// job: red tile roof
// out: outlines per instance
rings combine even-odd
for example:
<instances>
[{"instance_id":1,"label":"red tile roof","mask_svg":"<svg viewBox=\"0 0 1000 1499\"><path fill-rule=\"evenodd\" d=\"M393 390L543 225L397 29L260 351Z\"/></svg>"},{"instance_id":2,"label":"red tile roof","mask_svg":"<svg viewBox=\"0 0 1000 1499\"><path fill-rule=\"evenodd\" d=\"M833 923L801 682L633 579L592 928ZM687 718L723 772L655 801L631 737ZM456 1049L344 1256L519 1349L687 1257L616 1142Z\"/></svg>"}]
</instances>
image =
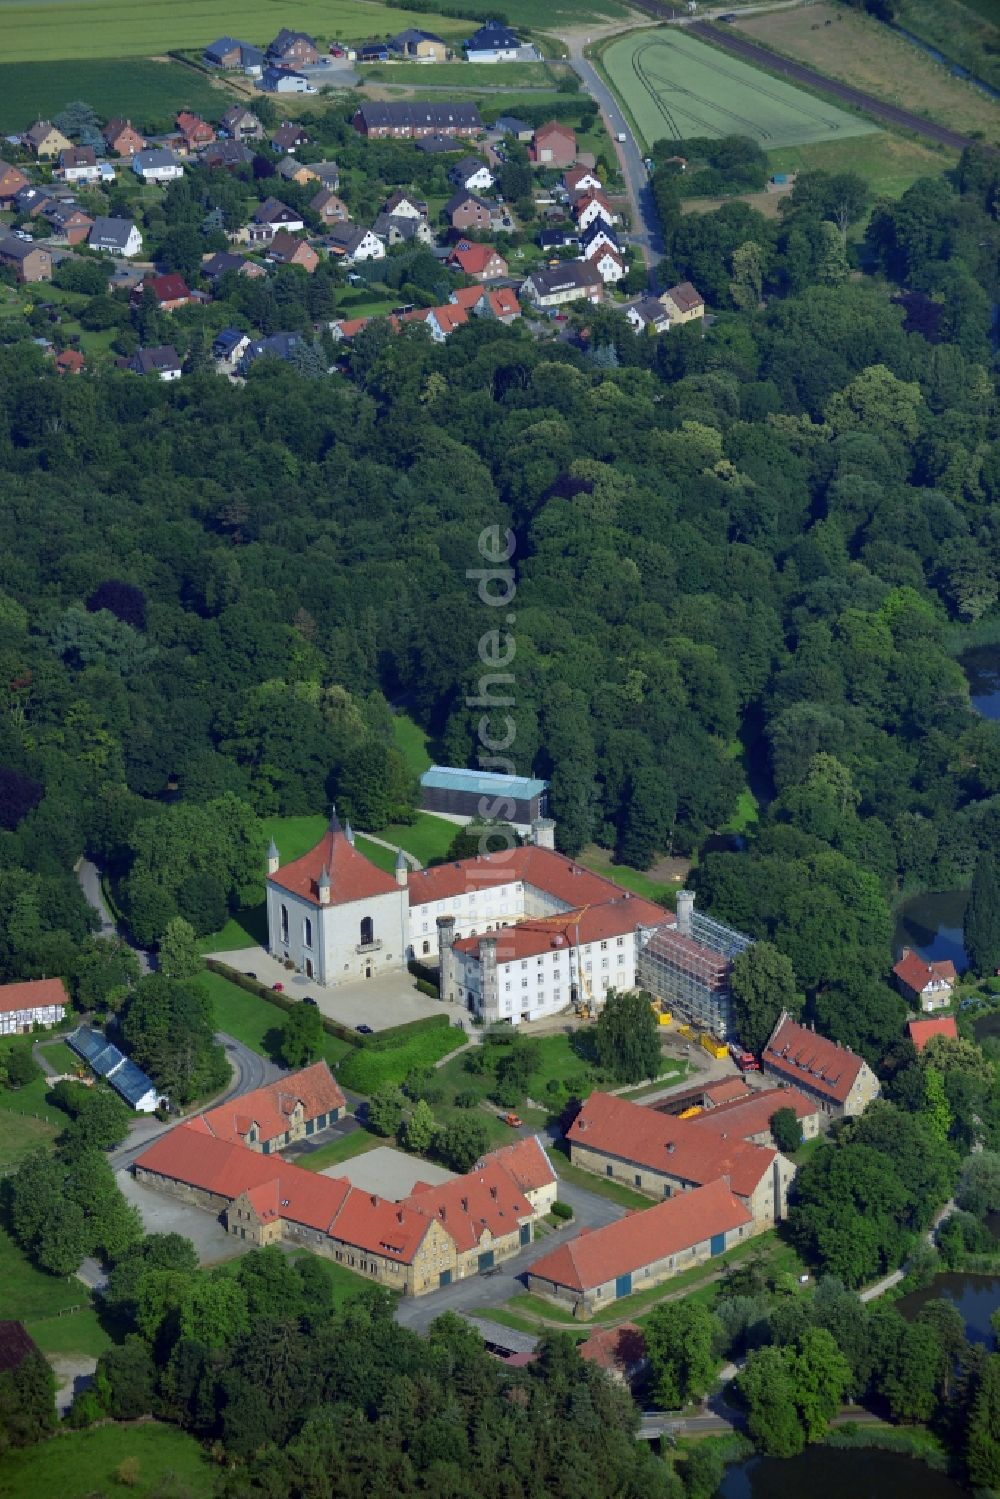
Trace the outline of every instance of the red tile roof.
<instances>
[{"instance_id":1,"label":"red tile roof","mask_svg":"<svg viewBox=\"0 0 1000 1499\"><path fill-rule=\"evenodd\" d=\"M959 976L952 960L928 962L912 949L904 948L900 960L893 966L893 973L904 984L917 994L921 993L936 980L954 984Z\"/></svg>"},{"instance_id":2,"label":"red tile roof","mask_svg":"<svg viewBox=\"0 0 1000 1499\"><path fill-rule=\"evenodd\" d=\"M246 1199L264 1223L280 1218L323 1232L329 1232L352 1189L346 1179L330 1178L294 1165L272 1162L270 1180L248 1189Z\"/></svg>"},{"instance_id":3,"label":"red tile roof","mask_svg":"<svg viewBox=\"0 0 1000 1499\"><path fill-rule=\"evenodd\" d=\"M598 1329L576 1347L579 1357L610 1371L618 1370L625 1374L642 1363L646 1356L646 1346L643 1332L635 1323L625 1322L615 1327Z\"/></svg>"},{"instance_id":4,"label":"red tile roof","mask_svg":"<svg viewBox=\"0 0 1000 1499\"><path fill-rule=\"evenodd\" d=\"M344 1108L345 1098L324 1060L257 1090L243 1095L201 1116L211 1133L218 1138L233 1141L241 1141L253 1123L257 1125L259 1140L269 1140L283 1135L288 1128L288 1120L297 1102L302 1103L305 1119L311 1119Z\"/></svg>"},{"instance_id":5,"label":"red tile roof","mask_svg":"<svg viewBox=\"0 0 1000 1499\"><path fill-rule=\"evenodd\" d=\"M575 132L569 127L556 121L550 121L536 128L534 135L534 141L544 140L553 135L557 135L574 143L576 139Z\"/></svg>"},{"instance_id":6,"label":"red tile roof","mask_svg":"<svg viewBox=\"0 0 1000 1499\"><path fill-rule=\"evenodd\" d=\"M704 1098L714 1105L718 1105L738 1099L746 1098L751 1090L742 1077L720 1078L705 1085L702 1091Z\"/></svg>"},{"instance_id":7,"label":"red tile roof","mask_svg":"<svg viewBox=\"0 0 1000 1499\"><path fill-rule=\"evenodd\" d=\"M761 1057L763 1069L779 1073L793 1083L799 1083L840 1103L845 1102L864 1064L863 1058L834 1042L795 1022L786 1016L780 1020Z\"/></svg>"},{"instance_id":8,"label":"red tile roof","mask_svg":"<svg viewBox=\"0 0 1000 1499\"><path fill-rule=\"evenodd\" d=\"M610 879L595 873L554 850L528 845L519 848L445 864L411 874L408 881L410 906L421 905L448 899L469 892L514 883L523 883L554 896L570 909L605 902L624 896L622 889ZM671 923L675 920L670 911L657 907L659 921ZM632 897L638 904L648 907L649 903Z\"/></svg>"},{"instance_id":9,"label":"red tile roof","mask_svg":"<svg viewBox=\"0 0 1000 1499\"><path fill-rule=\"evenodd\" d=\"M471 311L487 293L481 285L456 289L451 295L452 303L456 306Z\"/></svg>"},{"instance_id":10,"label":"red tile roof","mask_svg":"<svg viewBox=\"0 0 1000 1499\"><path fill-rule=\"evenodd\" d=\"M521 1223L533 1218L533 1210L511 1173L498 1163L489 1161L484 1166L444 1184L423 1190L407 1199L405 1205L441 1223L455 1243L460 1253L473 1249L480 1243L486 1230L495 1239L517 1232Z\"/></svg>"},{"instance_id":11,"label":"red tile roof","mask_svg":"<svg viewBox=\"0 0 1000 1499\"><path fill-rule=\"evenodd\" d=\"M552 949L569 948L634 932L637 925L656 925L668 915L662 908L627 892L621 892L616 898L564 913L555 918L527 919L489 934L459 939L454 944L456 951L478 952L481 940L495 940L497 961L503 963L538 955Z\"/></svg>"},{"instance_id":12,"label":"red tile roof","mask_svg":"<svg viewBox=\"0 0 1000 1499\"><path fill-rule=\"evenodd\" d=\"M678 1195L597 1230L582 1233L531 1265L530 1274L572 1290L589 1291L723 1234L751 1224L751 1213L734 1195L725 1181L718 1180Z\"/></svg>"},{"instance_id":13,"label":"red tile roof","mask_svg":"<svg viewBox=\"0 0 1000 1499\"><path fill-rule=\"evenodd\" d=\"M490 304L495 316L500 317L516 317L521 315L521 309L517 296L513 289L508 286L489 291L488 295Z\"/></svg>"},{"instance_id":14,"label":"red tile roof","mask_svg":"<svg viewBox=\"0 0 1000 1499\"><path fill-rule=\"evenodd\" d=\"M754 1091L750 1096L714 1106L692 1119L693 1123L729 1137L747 1139L752 1135L769 1131L771 1118L779 1109L791 1108L799 1121L817 1113L817 1102L807 1099L798 1089L778 1087Z\"/></svg>"},{"instance_id":15,"label":"red tile roof","mask_svg":"<svg viewBox=\"0 0 1000 1499\"><path fill-rule=\"evenodd\" d=\"M12 983L0 986L0 1012L5 1013L59 1005L68 1006L69 998L62 980L57 978Z\"/></svg>"},{"instance_id":16,"label":"red tile roof","mask_svg":"<svg viewBox=\"0 0 1000 1499\"><path fill-rule=\"evenodd\" d=\"M448 259L449 264L456 265L465 273L471 275L483 275L495 258L504 269L496 271L496 274L505 274L507 266L505 260L493 246L486 244L467 244L463 242L455 247Z\"/></svg>"},{"instance_id":17,"label":"red tile roof","mask_svg":"<svg viewBox=\"0 0 1000 1499\"><path fill-rule=\"evenodd\" d=\"M556 1180L555 1173L540 1139L536 1134L487 1153L477 1164L477 1170L494 1163L501 1165L509 1174L519 1189L525 1193L548 1185Z\"/></svg>"},{"instance_id":18,"label":"red tile roof","mask_svg":"<svg viewBox=\"0 0 1000 1499\"><path fill-rule=\"evenodd\" d=\"M81 372L85 365L84 355L80 351L73 349L66 349L59 354L55 361L56 366L60 371L77 374Z\"/></svg>"},{"instance_id":19,"label":"red tile roof","mask_svg":"<svg viewBox=\"0 0 1000 1499\"><path fill-rule=\"evenodd\" d=\"M351 844L337 823L329 828L316 846L300 858L281 867L268 881L318 906L318 884L321 873L325 867L330 878L330 905L339 905L397 891L399 887L393 875L379 869Z\"/></svg>"},{"instance_id":20,"label":"red tile roof","mask_svg":"<svg viewBox=\"0 0 1000 1499\"><path fill-rule=\"evenodd\" d=\"M256 1153L240 1143L214 1137L200 1117L178 1126L156 1140L136 1161L136 1167L231 1200L252 1188L261 1186L273 1180L281 1165L276 1160Z\"/></svg>"},{"instance_id":21,"label":"red tile roof","mask_svg":"<svg viewBox=\"0 0 1000 1499\"><path fill-rule=\"evenodd\" d=\"M933 1036L941 1035L957 1039L958 1035L956 1019L952 1016L910 1020L907 1026L909 1037L918 1052L922 1051Z\"/></svg>"},{"instance_id":22,"label":"red tile roof","mask_svg":"<svg viewBox=\"0 0 1000 1499\"><path fill-rule=\"evenodd\" d=\"M152 277L145 285L149 285L160 302L186 299L190 298L190 292L182 276L177 273L169 273Z\"/></svg>"},{"instance_id":23,"label":"red tile roof","mask_svg":"<svg viewBox=\"0 0 1000 1499\"><path fill-rule=\"evenodd\" d=\"M735 1194L749 1198L773 1163L778 1152L737 1138L724 1139L713 1131L699 1127L698 1117L687 1119L665 1115L647 1107L596 1091L587 1099L567 1133L567 1139L575 1145L700 1186L726 1176Z\"/></svg>"}]
</instances>

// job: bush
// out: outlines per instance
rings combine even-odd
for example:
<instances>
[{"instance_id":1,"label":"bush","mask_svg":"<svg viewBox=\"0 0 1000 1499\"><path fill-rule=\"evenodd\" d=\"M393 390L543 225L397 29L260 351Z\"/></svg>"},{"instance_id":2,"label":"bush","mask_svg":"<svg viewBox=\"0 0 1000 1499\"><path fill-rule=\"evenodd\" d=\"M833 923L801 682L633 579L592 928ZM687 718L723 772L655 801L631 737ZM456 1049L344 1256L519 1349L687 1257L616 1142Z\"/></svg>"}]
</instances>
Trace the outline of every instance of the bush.
<instances>
[{"instance_id":1,"label":"bush","mask_svg":"<svg viewBox=\"0 0 1000 1499\"><path fill-rule=\"evenodd\" d=\"M573 1208L568 1204L558 1199L553 1202L551 1210L552 1216L563 1221L569 1221L573 1216Z\"/></svg>"},{"instance_id":2,"label":"bush","mask_svg":"<svg viewBox=\"0 0 1000 1499\"><path fill-rule=\"evenodd\" d=\"M479 1100L479 1095L473 1090L464 1090L456 1094L454 1101L455 1106L461 1109L471 1109L477 1107Z\"/></svg>"},{"instance_id":3,"label":"bush","mask_svg":"<svg viewBox=\"0 0 1000 1499\"><path fill-rule=\"evenodd\" d=\"M440 994L439 987L422 978L418 978L416 982L416 987L418 991L428 997L436 999L440 998Z\"/></svg>"}]
</instances>

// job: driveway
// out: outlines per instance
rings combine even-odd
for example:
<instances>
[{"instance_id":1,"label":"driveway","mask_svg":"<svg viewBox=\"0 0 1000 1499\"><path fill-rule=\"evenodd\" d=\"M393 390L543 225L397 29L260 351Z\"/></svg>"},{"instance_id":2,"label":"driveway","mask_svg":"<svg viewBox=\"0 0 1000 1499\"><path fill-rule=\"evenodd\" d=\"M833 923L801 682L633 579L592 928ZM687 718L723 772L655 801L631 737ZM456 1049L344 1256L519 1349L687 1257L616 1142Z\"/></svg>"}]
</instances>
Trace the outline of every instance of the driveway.
<instances>
[{"instance_id":1,"label":"driveway","mask_svg":"<svg viewBox=\"0 0 1000 1499\"><path fill-rule=\"evenodd\" d=\"M164 1192L157 1191L139 1182L126 1170L118 1170L117 1182L125 1198L139 1210L146 1233L179 1233L193 1242L201 1266L211 1265L240 1256L254 1247L252 1243L242 1241L227 1233L220 1222L210 1211L184 1202Z\"/></svg>"}]
</instances>

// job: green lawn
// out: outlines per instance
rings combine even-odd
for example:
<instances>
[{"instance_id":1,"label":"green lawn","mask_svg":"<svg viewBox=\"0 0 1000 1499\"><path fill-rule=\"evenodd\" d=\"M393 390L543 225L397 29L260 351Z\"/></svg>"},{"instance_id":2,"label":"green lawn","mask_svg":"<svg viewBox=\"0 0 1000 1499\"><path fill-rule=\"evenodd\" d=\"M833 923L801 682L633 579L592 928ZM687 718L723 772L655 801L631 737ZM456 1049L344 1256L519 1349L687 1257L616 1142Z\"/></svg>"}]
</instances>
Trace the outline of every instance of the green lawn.
<instances>
[{"instance_id":1,"label":"green lawn","mask_svg":"<svg viewBox=\"0 0 1000 1499\"><path fill-rule=\"evenodd\" d=\"M271 40L284 18L269 0L218 0L209 7L200 0L176 0L169 6L128 4L126 0L57 0L35 5L16 0L0 5L0 50L10 63L91 58L133 58L203 47L219 36L230 34L262 46ZM293 25L323 37L356 39L417 25L449 39L461 39L469 33L468 20L390 9L361 0L297 0ZM105 109L103 97L93 101ZM90 97L79 92L71 97Z\"/></svg>"},{"instance_id":2,"label":"green lawn","mask_svg":"<svg viewBox=\"0 0 1000 1499\"><path fill-rule=\"evenodd\" d=\"M551 89L557 80L544 62L515 62L500 64L473 64L458 62L429 65L411 62L359 66L358 71L364 83L370 83L428 86L450 85L459 89L473 89L477 87L532 89Z\"/></svg>"},{"instance_id":3,"label":"green lawn","mask_svg":"<svg viewBox=\"0 0 1000 1499\"><path fill-rule=\"evenodd\" d=\"M458 830L456 825L442 818L419 812L412 824L393 824L378 830L377 837L402 847L425 864L432 858L445 856ZM305 815L293 817L274 817L264 821L266 835L275 839L283 864L299 858L319 842L328 824L328 817L321 815ZM359 834L356 841L370 854L370 844Z\"/></svg>"},{"instance_id":4,"label":"green lawn","mask_svg":"<svg viewBox=\"0 0 1000 1499\"><path fill-rule=\"evenodd\" d=\"M402 754L411 773L418 777L433 764L428 748L428 737L425 731L408 715L400 713L395 716L393 723L394 739L396 747Z\"/></svg>"},{"instance_id":5,"label":"green lawn","mask_svg":"<svg viewBox=\"0 0 1000 1499\"><path fill-rule=\"evenodd\" d=\"M46 1099L51 1087L39 1070L39 1076L31 1082L19 1088L0 1086L0 1112L36 1117L60 1129L66 1122L66 1117L60 1109ZM30 1047L30 1038L4 1038L0 1043L0 1053L8 1054L14 1045Z\"/></svg>"},{"instance_id":6,"label":"green lawn","mask_svg":"<svg viewBox=\"0 0 1000 1499\"><path fill-rule=\"evenodd\" d=\"M672 910L677 886L654 879L649 875L630 866L613 862L613 852L592 843L578 857L580 863L646 899L667 903Z\"/></svg>"},{"instance_id":7,"label":"green lawn","mask_svg":"<svg viewBox=\"0 0 1000 1499\"><path fill-rule=\"evenodd\" d=\"M880 132L874 135L768 150L769 164L773 172L820 170L832 173L854 172L866 179L874 195L898 197L921 177L937 176L957 165L957 152L902 136Z\"/></svg>"},{"instance_id":8,"label":"green lawn","mask_svg":"<svg viewBox=\"0 0 1000 1499\"><path fill-rule=\"evenodd\" d=\"M387 1143L385 1139L369 1133L362 1128L329 1143L310 1153L297 1157L295 1163L311 1171L321 1171L332 1165L354 1158Z\"/></svg>"},{"instance_id":9,"label":"green lawn","mask_svg":"<svg viewBox=\"0 0 1000 1499\"><path fill-rule=\"evenodd\" d=\"M211 1465L197 1441L174 1427L152 1422L139 1425L109 1425L55 1437L37 1446L0 1458L0 1499L94 1499L95 1495L129 1494L138 1499L152 1499L156 1496L183 1495L192 1499L209 1499L217 1487L219 1469ZM125 1481L117 1475L122 1464L132 1459L135 1478Z\"/></svg>"},{"instance_id":10,"label":"green lawn","mask_svg":"<svg viewBox=\"0 0 1000 1499\"><path fill-rule=\"evenodd\" d=\"M60 1131L56 1126L20 1113L5 1112L0 1106L0 1173L5 1173L16 1168L24 1158L38 1148L50 1145Z\"/></svg>"},{"instance_id":11,"label":"green lawn","mask_svg":"<svg viewBox=\"0 0 1000 1499\"><path fill-rule=\"evenodd\" d=\"M28 1322L28 1331L42 1352L51 1355L74 1355L98 1357L111 1346L113 1341L100 1323L96 1310L91 1306L75 1312Z\"/></svg>"},{"instance_id":12,"label":"green lawn","mask_svg":"<svg viewBox=\"0 0 1000 1499\"><path fill-rule=\"evenodd\" d=\"M562 1141L549 1148L548 1154L555 1170L560 1179L596 1194L627 1208L647 1208L653 1204L651 1199L612 1179L600 1176L572 1165L569 1160L568 1149Z\"/></svg>"},{"instance_id":13,"label":"green lawn","mask_svg":"<svg viewBox=\"0 0 1000 1499\"><path fill-rule=\"evenodd\" d=\"M199 952L210 953L232 951L254 946L267 946L267 932L266 905L262 902L259 906L242 910L230 918L220 931L199 939L197 944Z\"/></svg>"},{"instance_id":14,"label":"green lawn","mask_svg":"<svg viewBox=\"0 0 1000 1499\"><path fill-rule=\"evenodd\" d=\"M197 981L212 1000L217 1028L234 1037L261 1055L275 1056L286 1011L233 983L220 974L205 972ZM324 1033L323 1055L331 1066L339 1062L354 1049L338 1037Z\"/></svg>"},{"instance_id":15,"label":"green lawn","mask_svg":"<svg viewBox=\"0 0 1000 1499\"><path fill-rule=\"evenodd\" d=\"M302 856L320 841L328 825L328 817L319 813L286 817L275 817L264 819L264 828L268 839L273 838L278 848L282 863L288 863Z\"/></svg>"},{"instance_id":16,"label":"green lawn","mask_svg":"<svg viewBox=\"0 0 1000 1499\"><path fill-rule=\"evenodd\" d=\"M625 103L647 145L660 138L719 137L737 133L756 139L764 148L867 134L875 127L814 96L679 31L636 31L613 41L603 53L603 65L614 88Z\"/></svg>"},{"instance_id":17,"label":"green lawn","mask_svg":"<svg viewBox=\"0 0 1000 1499\"><path fill-rule=\"evenodd\" d=\"M460 1028L449 1025L415 1031L392 1038L392 1044L383 1047L367 1046L356 1049L340 1069L338 1077L341 1084L368 1096L391 1084L401 1084L412 1069L433 1067L434 1063L464 1044L466 1036Z\"/></svg>"},{"instance_id":18,"label":"green lawn","mask_svg":"<svg viewBox=\"0 0 1000 1499\"><path fill-rule=\"evenodd\" d=\"M63 1278L49 1275L35 1268L6 1231L0 1227L0 1304L3 1316L27 1322L56 1315L72 1308L90 1308L91 1300L89 1290L74 1277Z\"/></svg>"},{"instance_id":19,"label":"green lawn","mask_svg":"<svg viewBox=\"0 0 1000 1499\"><path fill-rule=\"evenodd\" d=\"M216 120L231 101L232 94L213 85L203 75L175 62L156 62L140 57L121 58L112 47L111 60L100 54L92 60L56 62L18 60L33 55L23 50L52 14L69 11L71 6L29 7L0 5L0 47L6 62L0 68L0 131L23 130L38 117L51 118L71 101L85 98L104 116L123 115L142 125L169 125L178 110L187 106ZM86 3L72 6L73 15L80 15L92 8ZM37 51L35 57L60 57L67 53ZM26 15L32 18L25 34L21 27ZM11 30L11 20L17 15L16 31ZM149 14L147 7L136 14Z\"/></svg>"},{"instance_id":20,"label":"green lawn","mask_svg":"<svg viewBox=\"0 0 1000 1499\"><path fill-rule=\"evenodd\" d=\"M289 1258L296 1259L306 1257L313 1259L321 1266L329 1279L332 1304L338 1308L351 1300L372 1283L368 1278L360 1275L322 1255L313 1255L309 1250L295 1250ZM390 1291L391 1296L397 1294Z\"/></svg>"}]
</instances>

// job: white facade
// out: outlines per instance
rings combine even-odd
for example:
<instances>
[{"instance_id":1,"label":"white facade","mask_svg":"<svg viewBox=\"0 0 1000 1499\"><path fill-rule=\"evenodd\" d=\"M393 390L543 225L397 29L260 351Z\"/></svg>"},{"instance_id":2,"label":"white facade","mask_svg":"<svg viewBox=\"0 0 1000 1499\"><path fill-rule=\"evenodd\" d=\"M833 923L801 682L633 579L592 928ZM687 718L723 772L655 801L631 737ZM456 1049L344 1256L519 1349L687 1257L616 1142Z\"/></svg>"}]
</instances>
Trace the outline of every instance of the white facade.
<instances>
[{"instance_id":1,"label":"white facade","mask_svg":"<svg viewBox=\"0 0 1000 1499\"><path fill-rule=\"evenodd\" d=\"M466 174L461 175L458 185L468 191L483 192L493 186L494 176L485 164Z\"/></svg>"},{"instance_id":2,"label":"white facade","mask_svg":"<svg viewBox=\"0 0 1000 1499\"><path fill-rule=\"evenodd\" d=\"M67 166L60 173L66 183L85 184L99 181L102 177L102 169L98 163Z\"/></svg>"},{"instance_id":3,"label":"white facade","mask_svg":"<svg viewBox=\"0 0 1000 1499\"><path fill-rule=\"evenodd\" d=\"M163 182L177 179L183 176L184 168L178 161L144 160L147 153L139 152L132 158L132 165L134 173L145 181ZM158 158L160 153L154 153Z\"/></svg>"},{"instance_id":4,"label":"white facade","mask_svg":"<svg viewBox=\"0 0 1000 1499\"><path fill-rule=\"evenodd\" d=\"M0 1036L27 1034L36 1026L50 1027L59 1023L65 1018L65 1006L61 1004L49 1004L9 1010L0 1010Z\"/></svg>"},{"instance_id":5,"label":"white facade","mask_svg":"<svg viewBox=\"0 0 1000 1499\"><path fill-rule=\"evenodd\" d=\"M520 45L510 45L512 46L491 47L480 50L466 50L466 60L470 63L492 63L518 61L520 50Z\"/></svg>"},{"instance_id":6,"label":"white facade","mask_svg":"<svg viewBox=\"0 0 1000 1499\"><path fill-rule=\"evenodd\" d=\"M606 246L601 246L584 257L598 272L605 283L615 283L623 278L626 274L626 269L618 256Z\"/></svg>"},{"instance_id":7,"label":"white facade","mask_svg":"<svg viewBox=\"0 0 1000 1499\"><path fill-rule=\"evenodd\" d=\"M616 216L612 213L596 198L591 198L580 211L577 217L577 228L581 233L585 230L594 222L599 219L611 226L616 220Z\"/></svg>"},{"instance_id":8,"label":"white facade","mask_svg":"<svg viewBox=\"0 0 1000 1499\"><path fill-rule=\"evenodd\" d=\"M386 253L384 244L372 230L367 230L354 248L347 257L348 263L356 263L370 259L374 260L384 258Z\"/></svg>"},{"instance_id":9,"label":"white facade","mask_svg":"<svg viewBox=\"0 0 1000 1499\"><path fill-rule=\"evenodd\" d=\"M559 1013L578 998L602 1005L609 989L624 991L634 988L636 980L637 941L633 932L575 945L556 935L547 951L510 961L490 963L488 945L478 953L454 952L456 1001L482 1016L486 1024L506 1020L515 1025Z\"/></svg>"},{"instance_id":10,"label":"white facade","mask_svg":"<svg viewBox=\"0 0 1000 1499\"><path fill-rule=\"evenodd\" d=\"M268 881L267 892L269 946L271 955L279 960L290 959L300 971L326 987L405 968L408 918L407 890L400 886L399 891L334 905L319 905Z\"/></svg>"}]
</instances>

